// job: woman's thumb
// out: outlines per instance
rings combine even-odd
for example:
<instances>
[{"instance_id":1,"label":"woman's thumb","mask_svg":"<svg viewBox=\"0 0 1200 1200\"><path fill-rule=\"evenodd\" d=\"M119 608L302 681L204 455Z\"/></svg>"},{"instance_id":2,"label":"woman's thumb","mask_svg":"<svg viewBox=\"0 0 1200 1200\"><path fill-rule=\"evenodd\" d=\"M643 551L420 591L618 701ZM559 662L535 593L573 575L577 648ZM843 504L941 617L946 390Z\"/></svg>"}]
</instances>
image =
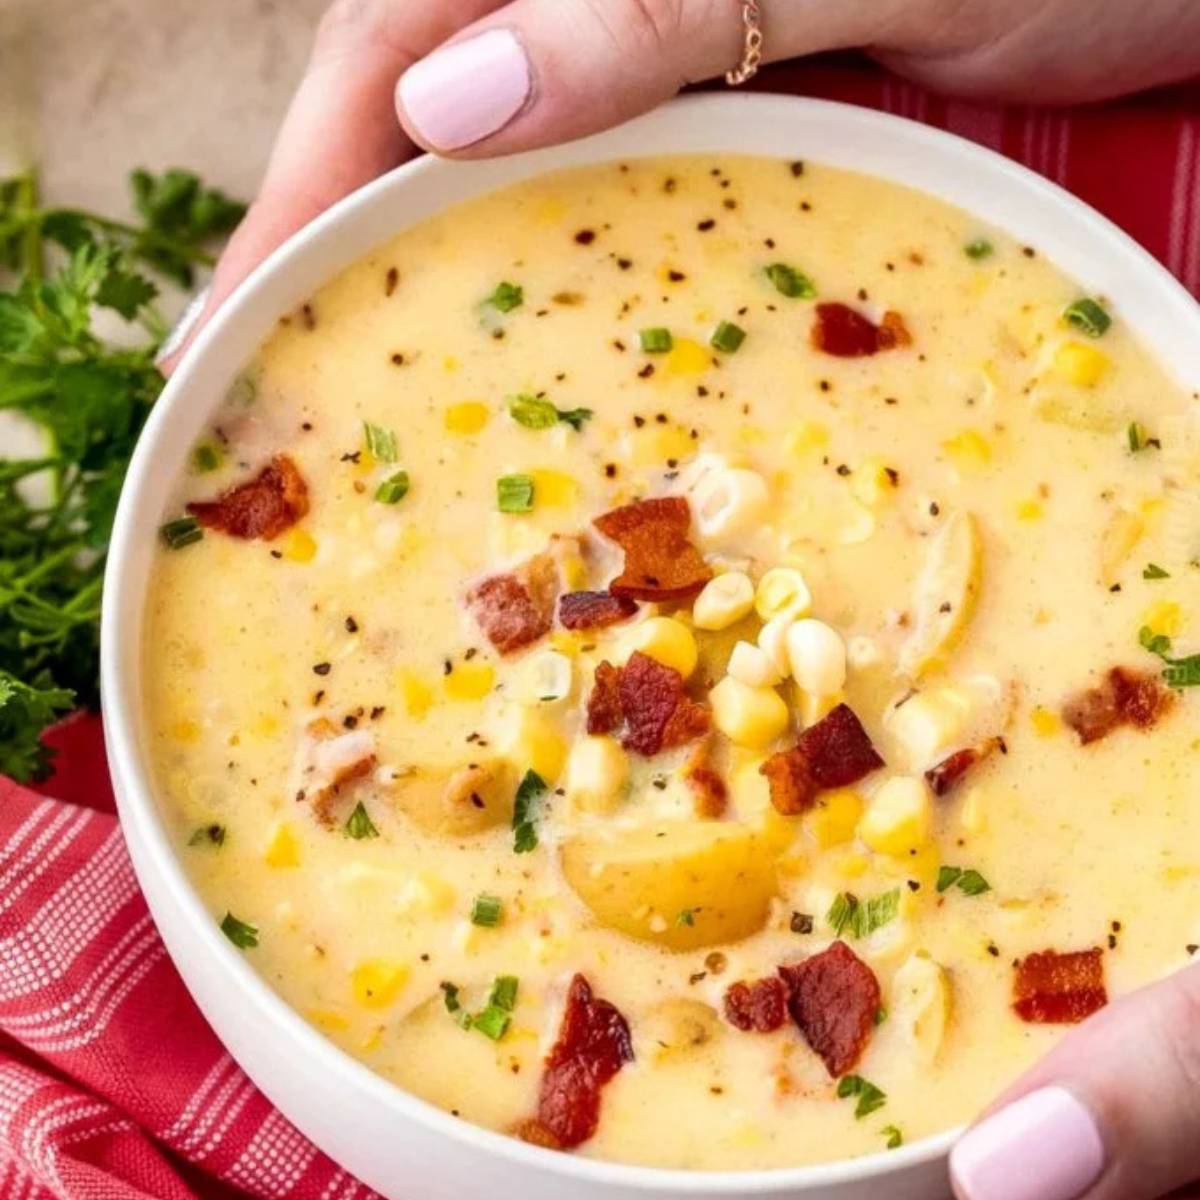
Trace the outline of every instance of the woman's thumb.
<instances>
[{"instance_id":1,"label":"woman's thumb","mask_svg":"<svg viewBox=\"0 0 1200 1200\"><path fill-rule=\"evenodd\" d=\"M428 149L461 157L484 157L561 142L606 128L654 107L688 83L716 76L738 65L745 44L742 0L513 0L409 68L400 81L396 95L398 113L410 137ZM809 0L799 3L762 4L766 58L781 58L868 41L878 5L832 0Z\"/></svg>"},{"instance_id":2,"label":"woman's thumb","mask_svg":"<svg viewBox=\"0 0 1200 1200\"><path fill-rule=\"evenodd\" d=\"M962 1138L951 1154L951 1175L958 1200L1157 1200L1200 1178L1200 968L1199 964L1112 1004L1067 1037Z\"/></svg>"}]
</instances>

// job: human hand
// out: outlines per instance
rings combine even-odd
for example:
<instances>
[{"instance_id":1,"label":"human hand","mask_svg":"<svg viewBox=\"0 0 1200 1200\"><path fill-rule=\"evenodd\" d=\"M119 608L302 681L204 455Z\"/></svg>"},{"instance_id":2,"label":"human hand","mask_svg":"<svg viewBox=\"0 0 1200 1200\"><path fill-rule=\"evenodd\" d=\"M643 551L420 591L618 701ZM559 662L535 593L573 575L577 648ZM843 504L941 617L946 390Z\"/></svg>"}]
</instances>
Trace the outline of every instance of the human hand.
<instances>
[{"instance_id":1,"label":"human hand","mask_svg":"<svg viewBox=\"0 0 1200 1200\"><path fill-rule=\"evenodd\" d=\"M240 281L278 245L331 204L424 148L456 157L486 157L559 142L607 128L655 106L689 82L713 77L738 64L743 49L740 0L334 0L318 31L310 63L281 128L258 198L220 261L202 311L186 332L193 334ZM964 94L1034 101L1094 99L1186 76L1200 69L1200 4L1187 0L953 0L762 0L766 60L861 46L900 72L936 88ZM181 351L176 348L164 364L169 370Z\"/></svg>"},{"instance_id":2,"label":"human hand","mask_svg":"<svg viewBox=\"0 0 1200 1200\"><path fill-rule=\"evenodd\" d=\"M1200 967L1199 963L1158 984L1133 993L1100 1012L1066 1038L1006 1094L959 1142L950 1157L955 1193L959 1200L1162 1200L1200 1200Z\"/></svg>"}]
</instances>

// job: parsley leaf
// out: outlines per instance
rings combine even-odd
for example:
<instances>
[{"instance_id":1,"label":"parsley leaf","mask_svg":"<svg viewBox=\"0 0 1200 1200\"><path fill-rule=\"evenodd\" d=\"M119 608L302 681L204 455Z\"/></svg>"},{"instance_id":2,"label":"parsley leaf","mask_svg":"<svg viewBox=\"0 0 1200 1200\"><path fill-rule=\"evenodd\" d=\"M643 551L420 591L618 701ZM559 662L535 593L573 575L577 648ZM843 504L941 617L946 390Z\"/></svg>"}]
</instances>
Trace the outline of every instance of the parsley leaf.
<instances>
[{"instance_id":1,"label":"parsley leaf","mask_svg":"<svg viewBox=\"0 0 1200 1200\"><path fill-rule=\"evenodd\" d=\"M859 1075L847 1075L842 1077L838 1084L837 1095L840 1099L856 1098L855 1119L862 1119L880 1109L886 1102L886 1094L878 1087Z\"/></svg>"},{"instance_id":2,"label":"parsley leaf","mask_svg":"<svg viewBox=\"0 0 1200 1200\"><path fill-rule=\"evenodd\" d=\"M827 914L827 921L836 936L848 933L856 939L868 936L894 919L898 916L901 892L898 887L862 902L854 893L844 892L836 896Z\"/></svg>"},{"instance_id":3,"label":"parsley leaf","mask_svg":"<svg viewBox=\"0 0 1200 1200\"><path fill-rule=\"evenodd\" d=\"M538 846L538 836L535 823L537 802L547 793L548 786L538 773L530 769L525 774L519 785L515 796L512 823L514 834L514 852L518 854L530 852Z\"/></svg>"},{"instance_id":4,"label":"parsley leaf","mask_svg":"<svg viewBox=\"0 0 1200 1200\"><path fill-rule=\"evenodd\" d=\"M1178 658L1171 656L1172 642L1170 637L1156 633L1146 625L1139 630L1139 642L1142 647L1160 658L1164 664L1162 678L1169 687L1176 689L1200 686L1200 653Z\"/></svg>"}]
</instances>

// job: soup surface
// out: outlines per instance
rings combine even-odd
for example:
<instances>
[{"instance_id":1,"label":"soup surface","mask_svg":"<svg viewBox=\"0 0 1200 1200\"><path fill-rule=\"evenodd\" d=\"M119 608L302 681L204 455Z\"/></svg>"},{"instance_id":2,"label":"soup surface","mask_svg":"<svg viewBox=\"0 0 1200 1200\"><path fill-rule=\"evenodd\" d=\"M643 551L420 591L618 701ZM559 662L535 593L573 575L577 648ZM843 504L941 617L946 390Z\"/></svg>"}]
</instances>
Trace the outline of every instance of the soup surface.
<instances>
[{"instance_id":1,"label":"soup surface","mask_svg":"<svg viewBox=\"0 0 1200 1200\"><path fill-rule=\"evenodd\" d=\"M327 285L280 326L234 386L181 477L147 600L145 729L180 854L214 918L267 982L334 1042L398 1085L472 1122L590 1157L700 1169L786 1166L879 1151L967 1120L1078 1019L1187 961L1200 937L1200 761L1189 622L1200 610L1197 398L1178 389L1098 298L1088 298L1039 254L931 197L820 165L709 157L632 161L542 178L457 207L402 234Z\"/></svg>"}]
</instances>

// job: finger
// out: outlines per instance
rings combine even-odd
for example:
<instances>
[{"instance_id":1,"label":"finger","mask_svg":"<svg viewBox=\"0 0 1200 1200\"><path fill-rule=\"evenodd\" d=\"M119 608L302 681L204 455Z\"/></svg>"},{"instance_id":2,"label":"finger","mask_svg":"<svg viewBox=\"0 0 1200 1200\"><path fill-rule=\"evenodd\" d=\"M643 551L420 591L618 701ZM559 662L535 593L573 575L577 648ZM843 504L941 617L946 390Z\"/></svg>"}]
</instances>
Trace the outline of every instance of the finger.
<instances>
[{"instance_id":1,"label":"finger","mask_svg":"<svg viewBox=\"0 0 1200 1200\"><path fill-rule=\"evenodd\" d=\"M396 92L397 111L408 134L425 148L461 157L490 156L564 141L603 129L650 109L690 82L715 76L737 65L744 50L741 0L515 0L462 32L404 73ZM851 3L846 0L760 0L767 58L780 58L867 42L898 0Z\"/></svg>"},{"instance_id":2,"label":"finger","mask_svg":"<svg viewBox=\"0 0 1200 1200\"><path fill-rule=\"evenodd\" d=\"M460 27L499 6L501 0L335 0L319 26L310 60L278 134L258 197L221 256L205 301L187 334L160 365L168 374L191 339L241 280L282 242L338 200L412 155L417 150L396 122L392 96L397 79L409 65Z\"/></svg>"},{"instance_id":3,"label":"finger","mask_svg":"<svg viewBox=\"0 0 1200 1200\"><path fill-rule=\"evenodd\" d=\"M1200 964L1111 1005L1069 1036L963 1137L951 1154L951 1172L958 1200L1157 1200L1180 1188L1184 1196L1196 1195L1200 1168Z\"/></svg>"}]
</instances>

